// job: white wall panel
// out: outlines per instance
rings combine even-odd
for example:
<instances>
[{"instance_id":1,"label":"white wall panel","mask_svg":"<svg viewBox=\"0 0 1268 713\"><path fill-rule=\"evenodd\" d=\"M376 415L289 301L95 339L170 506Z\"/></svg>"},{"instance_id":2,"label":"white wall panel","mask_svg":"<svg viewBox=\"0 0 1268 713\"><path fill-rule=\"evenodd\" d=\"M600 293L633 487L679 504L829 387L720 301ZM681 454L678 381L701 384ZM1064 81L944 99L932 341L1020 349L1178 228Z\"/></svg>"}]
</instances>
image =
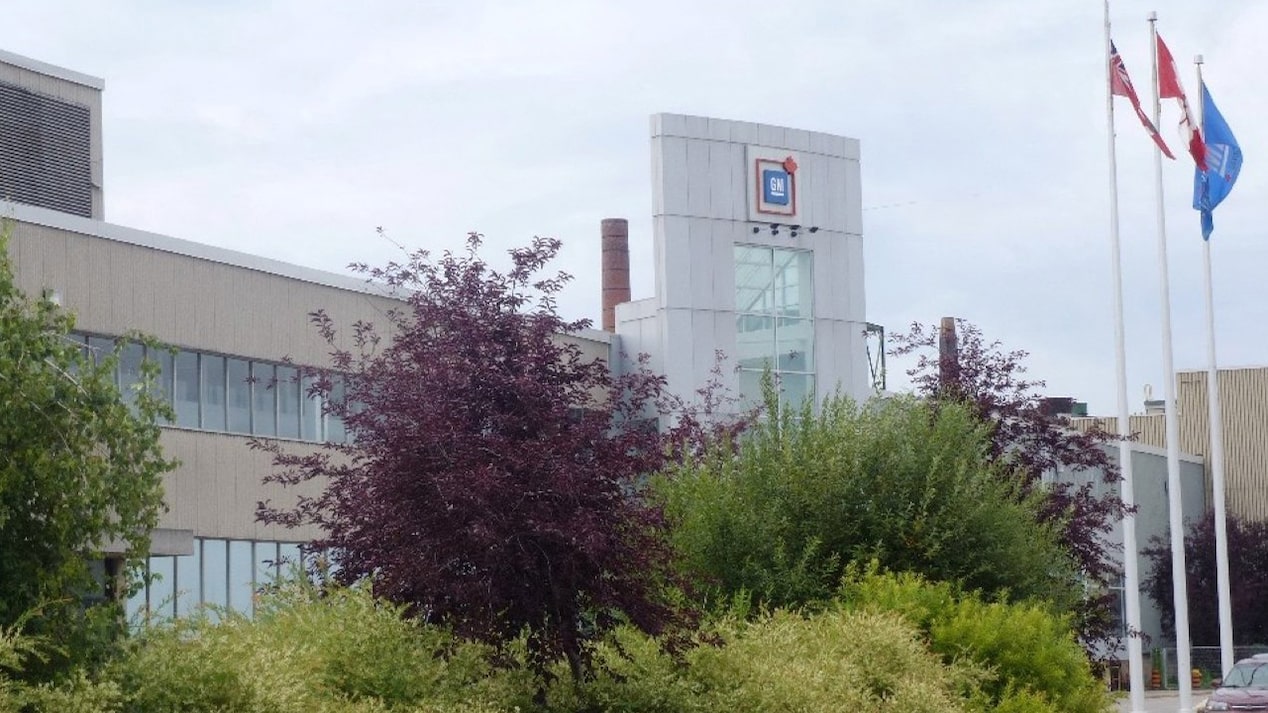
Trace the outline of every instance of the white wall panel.
<instances>
[{"instance_id":1,"label":"white wall panel","mask_svg":"<svg viewBox=\"0 0 1268 713\"><path fill-rule=\"evenodd\" d=\"M725 220L735 219L742 214L736 212L735 205L743 196L743 187L737 191L732 181L736 172L733 167L734 155L734 144L715 141L708 142L708 177L710 189L709 217Z\"/></svg>"},{"instance_id":2,"label":"white wall panel","mask_svg":"<svg viewBox=\"0 0 1268 713\"><path fill-rule=\"evenodd\" d=\"M689 139L686 141L687 161L687 206L684 214L692 216L712 216L710 200L712 191L712 178L710 174L710 141Z\"/></svg>"},{"instance_id":3,"label":"white wall panel","mask_svg":"<svg viewBox=\"0 0 1268 713\"><path fill-rule=\"evenodd\" d=\"M669 215L686 215L689 211L688 193L689 173L688 140L678 137L666 136L661 139L663 182L661 190L662 213Z\"/></svg>"},{"instance_id":4,"label":"white wall panel","mask_svg":"<svg viewBox=\"0 0 1268 713\"><path fill-rule=\"evenodd\" d=\"M689 235L688 241L690 254L688 266L690 299L689 306L693 309L707 310L713 308L715 304L714 278L717 272L717 262L715 258L715 242L713 238L713 227L721 222L700 218L690 218L688 227Z\"/></svg>"}]
</instances>

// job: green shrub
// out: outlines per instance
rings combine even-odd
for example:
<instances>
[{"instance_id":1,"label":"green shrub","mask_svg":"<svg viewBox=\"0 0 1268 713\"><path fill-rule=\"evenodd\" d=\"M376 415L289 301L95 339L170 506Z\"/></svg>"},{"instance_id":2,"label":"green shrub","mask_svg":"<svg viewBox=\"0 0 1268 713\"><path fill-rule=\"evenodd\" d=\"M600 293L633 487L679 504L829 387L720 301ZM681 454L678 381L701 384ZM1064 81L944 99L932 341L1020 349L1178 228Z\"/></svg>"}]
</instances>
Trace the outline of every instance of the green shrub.
<instances>
[{"instance_id":1,"label":"green shrub","mask_svg":"<svg viewBox=\"0 0 1268 713\"><path fill-rule=\"evenodd\" d=\"M691 676L710 692L714 711L748 711L757 712L865 710L871 711L944 712L964 710L956 692L974 677L972 671L958 664L945 664L928 651L915 628L894 614L829 611L808 618L783 610L749 625L729 621L720 627L726 646L697 648L691 655Z\"/></svg>"},{"instance_id":2,"label":"green shrub","mask_svg":"<svg viewBox=\"0 0 1268 713\"><path fill-rule=\"evenodd\" d=\"M968 696L977 699L988 710L1025 711L1060 711L1064 713L1102 713L1111 703L1100 681L1094 675L1067 616L1054 614L1048 604L1032 602L985 601L977 594L960 592L950 583L931 583L914 574L881 574L873 570L861 574L856 570L842 582L841 603L844 609L898 613L927 636L930 648L946 661L970 661L989 673Z\"/></svg>"},{"instance_id":3,"label":"green shrub","mask_svg":"<svg viewBox=\"0 0 1268 713\"><path fill-rule=\"evenodd\" d=\"M1053 599L1066 608L1079 600L1068 556L1059 548L1054 530L1040 524L1038 496L1023 497L1015 484L995 471L989 456L989 430L964 407L896 397L859 406L843 398L830 398L816 412L783 410L744 434L737 452L725 444L663 472L653 483L672 526L670 535L686 569L710 600L726 602L743 592L765 607L798 607L829 602L849 562L876 559L890 570L919 572L934 580L959 582L970 588Z\"/></svg>"},{"instance_id":4,"label":"green shrub","mask_svg":"<svg viewBox=\"0 0 1268 713\"><path fill-rule=\"evenodd\" d=\"M614 642L600 646L596 677L578 686L561 678L549 695L549 709L554 712L599 711L614 713L814 713L847 710L945 713L966 710L957 692L981 675L968 666L944 663L926 648L916 629L895 615L836 611L807 616L780 610L750 622L729 617L702 637L722 644L702 643L676 657L666 653L657 641L629 629L620 630Z\"/></svg>"},{"instance_id":5,"label":"green shrub","mask_svg":"<svg viewBox=\"0 0 1268 713\"><path fill-rule=\"evenodd\" d=\"M487 663L491 652L485 647L457 640L445 630L421 625L403 617L400 608L375 600L366 586L320 592L305 583L291 583L276 595L264 598L254 620L226 613L217 621L205 616L151 628L136 637L125 656L106 671L126 695L125 711L143 713L218 711L281 713L318 710L341 711L371 711L392 709L449 711L498 709L496 696L514 694L515 687L498 686L500 675Z\"/></svg>"}]
</instances>

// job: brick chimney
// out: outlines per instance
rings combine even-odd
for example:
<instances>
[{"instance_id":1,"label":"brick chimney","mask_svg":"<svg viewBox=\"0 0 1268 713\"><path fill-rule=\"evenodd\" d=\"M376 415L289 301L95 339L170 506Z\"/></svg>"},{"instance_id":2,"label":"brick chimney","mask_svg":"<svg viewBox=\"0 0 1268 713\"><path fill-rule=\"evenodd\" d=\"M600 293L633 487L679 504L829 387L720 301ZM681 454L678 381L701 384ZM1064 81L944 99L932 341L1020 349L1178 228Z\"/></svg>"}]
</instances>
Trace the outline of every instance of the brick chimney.
<instances>
[{"instance_id":1,"label":"brick chimney","mask_svg":"<svg viewBox=\"0 0 1268 713\"><path fill-rule=\"evenodd\" d=\"M616 332L615 309L617 304L630 301L631 297L629 275L628 220L619 218L610 218L601 220L602 256L602 329L609 332Z\"/></svg>"},{"instance_id":2,"label":"brick chimney","mask_svg":"<svg viewBox=\"0 0 1268 713\"><path fill-rule=\"evenodd\" d=\"M948 385L958 383L959 373L959 363L958 340L956 330L956 320L952 317L943 317L941 320L939 336L939 372L940 382L945 389Z\"/></svg>"}]
</instances>

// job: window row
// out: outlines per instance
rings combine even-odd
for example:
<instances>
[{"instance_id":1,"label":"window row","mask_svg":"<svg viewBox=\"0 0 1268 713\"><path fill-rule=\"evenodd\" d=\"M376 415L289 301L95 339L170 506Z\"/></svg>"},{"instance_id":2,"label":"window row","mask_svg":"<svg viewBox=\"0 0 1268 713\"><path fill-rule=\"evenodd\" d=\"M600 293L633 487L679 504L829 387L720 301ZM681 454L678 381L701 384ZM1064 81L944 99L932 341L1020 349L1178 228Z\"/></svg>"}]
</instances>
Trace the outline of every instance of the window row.
<instances>
[{"instance_id":1,"label":"window row","mask_svg":"<svg viewBox=\"0 0 1268 713\"><path fill-rule=\"evenodd\" d=\"M150 359L159 366L158 389L176 413L173 425L185 428L316 441L344 442L348 438L341 417L324 412L322 397L309 394L315 377L301 376L295 366L185 350L175 353L130 342L123 346L116 375L116 383L125 399L135 399L134 387L140 380L143 360ZM111 338L91 335L79 335L89 352L97 358L112 351L116 342ZM335 376L330 395L331 400L341 399L344 392L343 380Z\"/></svg>"},{"instance_id":2,"label":"window row","mask_svg":"<svg viewBox=\"0 0 1268 713\"><path fill-rule=\"evenodd\" d=\"M202 605L212 605L253 617L259 591L301 564L302 553L300 544L269 541L206 539L195 539L193 554L180 556L153 556L148 559L144 586L127 601L128 622L139 623L147 618L160 619L186 616L197 611Z\"/></svg>"}]
</instances>

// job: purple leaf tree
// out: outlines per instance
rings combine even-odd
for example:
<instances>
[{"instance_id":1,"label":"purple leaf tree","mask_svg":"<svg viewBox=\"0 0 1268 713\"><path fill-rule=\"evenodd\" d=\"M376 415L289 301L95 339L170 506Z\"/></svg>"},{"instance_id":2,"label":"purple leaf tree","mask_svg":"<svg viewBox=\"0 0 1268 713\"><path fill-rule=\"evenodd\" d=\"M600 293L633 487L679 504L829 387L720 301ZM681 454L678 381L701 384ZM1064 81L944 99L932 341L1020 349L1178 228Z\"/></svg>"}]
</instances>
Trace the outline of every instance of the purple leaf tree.
<instances>
[{"instance_id":1,"label":"purple leaf tree","mask_svg":"<svg viewBox=\"0 0 1268 713\"><path fill-rule=\"evenodd\" d=\"M451 626L461 634L500 645L526 634L531 666L541 675L554 660L566 659L575 678L587 674L589 644L622 621L656 635L685 619L668 594L675 584L670 550L662 537L662 511L642 496L642 480L700 427L691 417L665 434L657 431L655 418L671 407L662 379L643 368L616 376L603 359L589 359L565 335L589 326L587 321L565 321L556 314L555 297L569 279L564 273L542 276L561 246L558 240L538 238L528 247L512 250L510 271L496 272L479 257L480 235L471 233L463 254L415 252L404 262L379 269L353 266L401 296L404 306L386 315L386 325L352 324L351 349L337 349L337 328L324 312L313 313L313 322L332 347L332 369L320 371L310 394L326 398L329 415L342 418L352 439L306 456L288 454L267 441L256 446L272 451L277 468L266 480L288 486L312 480L325 485L321 495L299 498L295 507L258 506L261 521L288 525L315 524L326 534L313 545L331 558L339 582L371 581L376 595L407 605L413 616Z\"/></svg>"}]
</instances>

